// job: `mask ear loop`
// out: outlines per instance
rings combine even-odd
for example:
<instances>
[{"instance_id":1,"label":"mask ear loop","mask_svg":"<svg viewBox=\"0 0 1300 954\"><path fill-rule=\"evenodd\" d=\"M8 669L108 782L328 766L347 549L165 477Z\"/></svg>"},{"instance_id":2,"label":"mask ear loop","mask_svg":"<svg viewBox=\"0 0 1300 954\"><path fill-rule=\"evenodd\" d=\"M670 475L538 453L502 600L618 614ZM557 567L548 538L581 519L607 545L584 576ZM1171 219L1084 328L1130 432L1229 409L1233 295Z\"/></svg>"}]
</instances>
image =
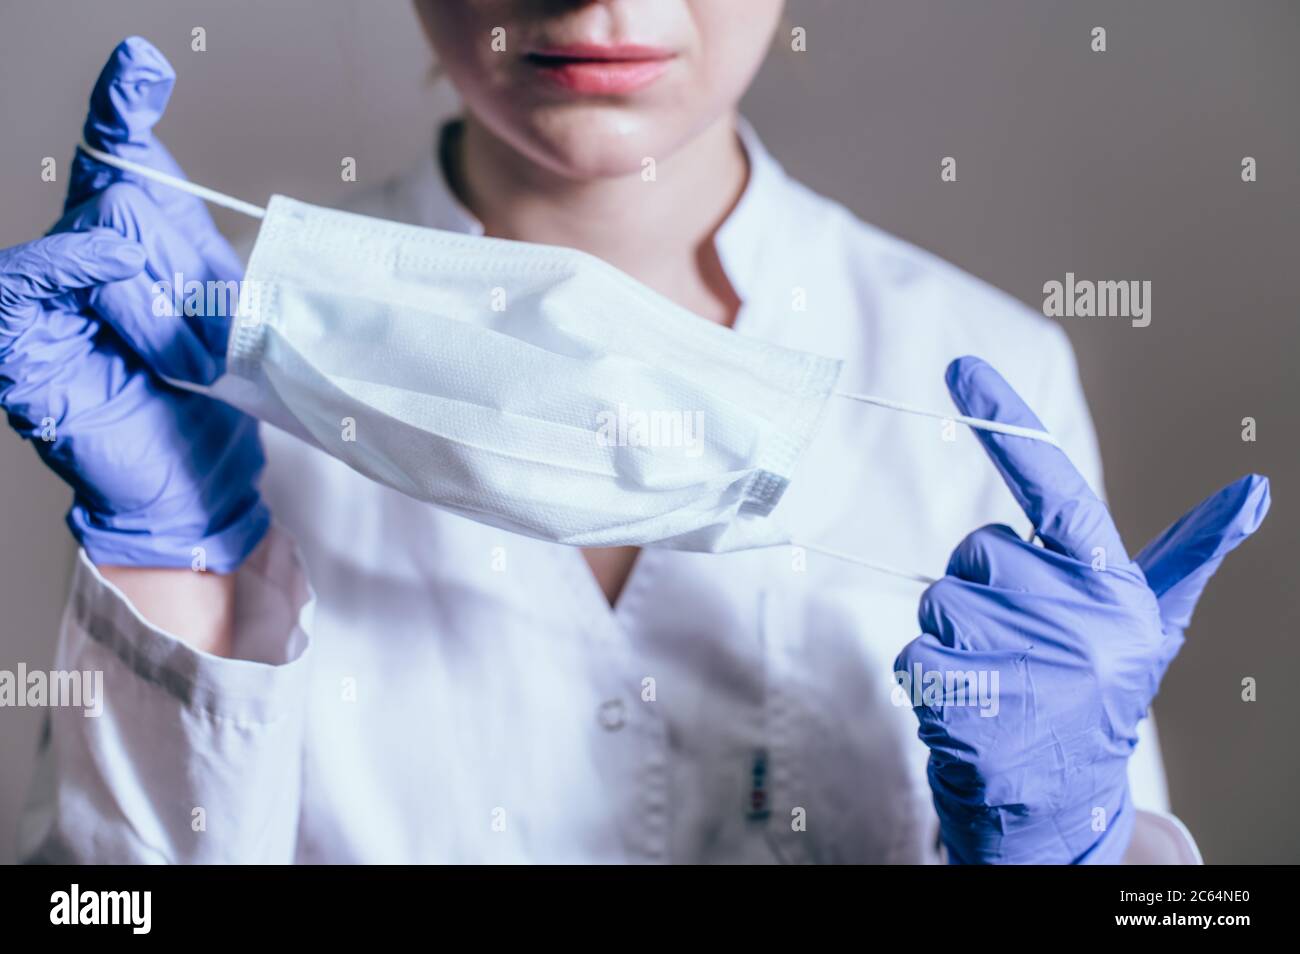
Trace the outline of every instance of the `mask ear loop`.
<instances>
[{"instance_id":1,"label":"mask ear loop","mask_svg":"<svg viewBox=\"0 0 1300 954\"><path fill-rule=\"evenodd\" d=\"M962 415L949 414L930 410L871 395L834 391L834 396L902 412L946 421L950 420L977 429L1037 440L1060 447L1058 440L1047 431Z\"/></svg>"},{"instance_id":2,"label":"mask ear loop","mask_svg":"<svg viewBox=\"0 0 1300 954\"><path fill-rule=\"evenodd\" d=\"M901 412L943 420L950 420L977 429L1041 441L1059 447L1059 443L1054 436L1043 430L1031 428L962 415L948 414L917 407L877 396L835 391L834 396ZM874 562L855 555L823 546L792 540L792 545L882 573L929 586L937 581L934 577Z\"/></svg>"},{"instance_id":3,"label":"mask ear loop","mask_svg":"<svg viewBox=\"0 0 1300 954\"><path fill-rule=\"evenodd\" d=\"M922 584L927 586L936 582L936 578L878 563L849 553L818 545L795 540L791 540L789 545L798 547L815 552L877 572Z\"/></svg>"},{"instance_id":4,"label":"mask ear loop","mask_svg":"<svg viewBox=\"0 0 1300 954\"><path fill-rule=\"evenodd\" d=\"M258 219L265 218L266 210L253 204L122 158L89 146L82 140L77 147L85 154L102 163L187 193L206 201Z\"/></svg>"}]
</instances>

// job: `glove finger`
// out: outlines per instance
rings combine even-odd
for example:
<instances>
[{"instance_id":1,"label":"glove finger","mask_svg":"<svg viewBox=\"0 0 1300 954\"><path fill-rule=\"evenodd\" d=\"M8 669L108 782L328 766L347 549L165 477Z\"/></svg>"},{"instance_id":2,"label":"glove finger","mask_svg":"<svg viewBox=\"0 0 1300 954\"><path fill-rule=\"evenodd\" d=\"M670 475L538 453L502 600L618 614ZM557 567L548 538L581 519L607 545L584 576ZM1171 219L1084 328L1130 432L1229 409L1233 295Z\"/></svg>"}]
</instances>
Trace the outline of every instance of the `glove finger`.
<instances>
[{"instance_id":1,"label":"glove finger","mask_svg":"<svg viewBox=\"0 0 1300 954\"><path fill-rule=\"evenodd\" d=\"M83 132L87 145L179 178L186 175L152 130L166 109L176 78L175 70L158 49L139 36L123 39L110 56L94 88ZM234 277L239 271L238 257L216 229L203 200L182 191L106 165L77 150L64 209L68 212L117 180L133 182L157 203L165 217L179 229L223 277Z\"/></svg>"},{"instance_id":2,"label":"glove finger","mask_svg":"<svg viewBox=\"0 0 1300 954\"><path fill-rule=\"evenodd\" d=\"M998 651L969 651L946 646L933 633L923 633L906 645L893 664L896 685L895 704L908 704L915 709L921 722L920 738L934 750L945 751L952 757L979 755L985 748L994 748L991 737L1001 730L995 718L1009 702L1018 712L1033 702L1026 699L1023 654ZM966 726L977 726L976 732L956 731Z\"/></svg>"},{"instance_id":3,"label":"glove finger","mask_svg":"<svg viewBox=\"0 0 1300 954\"><path fill-rule=\"evenodd\" d=\"M89 146L169 174L183 177L183 172L153 133L153 128L164 112L176 79L173 68L157 49L142 37L129 37L116 46L102 70L92 91L82 135ZM131 174L100 163L78 151L64 209L79 205L110 182L130 178ZM140 185L148 192L166 190L167 195L158 197L161 204L170 201L187 205L200 202L195 197L143 180Z\"/></svg>"},{"instance_id":4,"label":"glove finger","mask_svg":"<svg viewBox=\"0 0 1300 954\"><path fill-rule=\"evenodd\" d=\"M942 645L958 651L1019 653L1033 650L1038 655L1048 654L1074 665L1090 656L1089 635L1102 627L1098 623L1124 611L1110 594L1099 599L1087 592L1080 593L1072 581L1054 580L1050 588L1030 592L980 584L947 576L930 586L920 597L917 620L922 631L933 634ZM1105 579L1109 574L1094 574Z\"/></svg>"},{"instance_id":5,"label":"glove finger","mask_svg":"<svg viewBox=\"0 0 1300 954\"><path fill-rule=\"evenodd\" d=\"M949 649L962 650L985 648L984 641L963 621L978 618L968 609L974 600L974 592L979 584L957 578L953 576L945 576L931 585L923 592L918 605L918 623L922 632L934 636L941 645Z\"/></svg>"},{"instance_id":6,"label":"glove finger","mask_svg":"<svg viewBox=\"0 0 1300 954\"><path fill-rule=\"evenodd\" d=\"M1248 475L1223 488L1199 504L1153 539L1136 558L1158 600L1162 619L1167 630L1184 630L1190 624L1196 605L1205 586L1228 554L1259 528L1270 506L1270 488L1268 479L1258 475Z\"/></svg>"},{"instance_id":7,"label":"glove finger","mask_svg":"<svg viewBox=\"0 0 1300 954\"><path fill-rule=\"evenodd\" d=\"M1000 524L990 524L971 532L953 549L946 571L948 575L975 583L1027 590L1048 582L1048 577L1039 568L1038 554L1042 550L1022 539L1010 527Z\"/></svg>"},{"instance_id":8,"label":"glove finger","mask_svg":"<svg viewBox=\"0 0 1300 954\"><path fill-rule=\"evenodd\" d=\"M1114 565L1129 562L1122 541L1107 509L1060 447L1022 437L979 430L975 434L1046 545L1055 551L1087 562L1099 546ZM1013 389L991 366L974 357L957 358L947 369L946 380L955 405L966 415L1038 429L1043 428L1037 417Z\"/></svg>"},{"instance_id":9,"label":"glove finger","mask_svg":"<svg viewBox=\"0 0 1300 954\"><path fill-rule=\"evenodd\" d=\"M1021 539L1011 528L1004 525L988 525L969 534L953 551L947 569L948 576L1012 593L1085 597L1104 602L1116 602L1118 589L1137 583L1143 585L1129 563L1113 568L1097 559L1086 565L1075 559Z\"/></svg>"},{"instance_id":10,"label":"glove finger","mask_svg":"<svg viewBox=\"0 0 1300 954\"><path fill-rule=\"evenodd\" d=\"M104 226L141 243L147 254L147 268L132 278L93 290L88 300L97 315L112 326L153 371L168 378L208 385L222 373L230 316L234 314L236 283L218 279L198 252L161 213L156 204L133 183L115 183L64 217L55 230ZM190 305L200 304L202 309L185 311L187 287ZM205 311L209 305L214 306L212 316Z\"/></svg>"},{"instance_id":11,"label":"glove finger","mask_svg":"<svg viewBox=\"0 0 1300 954\"><path fill-rule=\"evenodd\" d=\"M933 635L942 646L955 651L974 652L1021 651L1034 644L1034 635L1039 628L1024 609L1024 594L1011 592L947 576L928 587L921 597L918 608L918 624L923 632Z\"/></svg>"},{"instance_id":12,"label":"glove finger","mask_svg":"<svg viewBox=\"0 0 1300 954\"><path fill-rule=\"evenodd\" d=\"M129 240L109 229L93 229L88 231L48 236L8 250L0 260L0 328L6 336L18 334L35 318L38 302L109 282L116 282L139 273L146 261L145 251L138 242Z\"/></svg>"}]
</instances>

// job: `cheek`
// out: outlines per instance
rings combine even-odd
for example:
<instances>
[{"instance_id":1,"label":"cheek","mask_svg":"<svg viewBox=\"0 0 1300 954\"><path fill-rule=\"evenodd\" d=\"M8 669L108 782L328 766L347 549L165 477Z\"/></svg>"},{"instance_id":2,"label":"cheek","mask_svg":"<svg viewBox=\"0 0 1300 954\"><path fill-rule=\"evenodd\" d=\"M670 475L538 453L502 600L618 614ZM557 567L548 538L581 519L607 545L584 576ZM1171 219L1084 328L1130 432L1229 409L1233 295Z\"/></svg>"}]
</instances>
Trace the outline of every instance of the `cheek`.
<instances>
[{"instance_id":1,"label":"cheek","mask_svg":"<svg viewBox=\"0 0 1300 954\"><path fill-rule=\"evenodd\" d=\"M696 54L700 85L711 97L738 101L748 87L771 46L774 31L784 5L783 0L692 0L691 6L699 47Z\"/></svg>"},{"instance_id":2,"label":"cheek","mask_svg":"<svg viewBox=\"0 0 1300 954\"><path fill-rule=\"evenodd\" d=\"M495 50L494 46L517 38L517 33L508 17L510 4L495 0L417 0L418 8L440 69L467 100L502 94L492 92L502 90L510 84L507 74L509 54Z\"/></svg>"}]
</instances>

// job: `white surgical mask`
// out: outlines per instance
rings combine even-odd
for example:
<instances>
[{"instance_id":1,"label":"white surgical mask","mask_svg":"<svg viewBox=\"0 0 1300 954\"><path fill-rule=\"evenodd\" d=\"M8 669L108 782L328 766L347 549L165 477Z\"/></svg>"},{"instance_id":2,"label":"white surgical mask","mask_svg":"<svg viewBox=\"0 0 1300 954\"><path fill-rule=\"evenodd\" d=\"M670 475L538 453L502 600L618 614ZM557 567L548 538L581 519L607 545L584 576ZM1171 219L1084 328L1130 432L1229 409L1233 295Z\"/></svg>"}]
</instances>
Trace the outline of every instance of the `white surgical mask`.
<instances>
[{"instance_id":1,"label":"white surgical mask","mask_svg":"<svg viewBox=\"0 0 1300 954\"><path fill-rule=\"evenodd\" d=\"M208 392L305 438L373 480L473 520L547 541L583 547L647 545L717 553L794 542L772 515L832 395L1050 441L1045 432L912 408L879 398L835 392L841 362L746 337L698 317L600 260L577 250L444 232L328 209L276 195L264 210L82 146L96 159L262 218L231 331L227 375ZM917 579L928 580L800 541L803 546Z\"/></svg>"}]
</instances>

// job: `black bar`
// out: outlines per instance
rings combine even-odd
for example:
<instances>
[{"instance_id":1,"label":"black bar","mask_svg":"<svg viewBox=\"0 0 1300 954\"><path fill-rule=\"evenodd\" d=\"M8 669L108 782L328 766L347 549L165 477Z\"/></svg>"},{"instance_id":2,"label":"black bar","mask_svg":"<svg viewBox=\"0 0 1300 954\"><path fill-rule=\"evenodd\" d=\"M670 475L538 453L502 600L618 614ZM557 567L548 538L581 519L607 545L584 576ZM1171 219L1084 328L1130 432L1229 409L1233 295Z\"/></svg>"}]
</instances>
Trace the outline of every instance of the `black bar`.
<instances>
[{"instance_id":1,"label":"black bar","mask_svg":"<svg viewBox=\"0 0 1300 954\"><path fill-rule=\"evenodd\" d=\"M849 928L856 943L897 935L946 944L959 937L984 946L1105 934L1180 937L1196 932L1226 941L1258 927L1283 931L1296 916L1291 900L1292 871L1261 867L960 868L954 867L793 868L445 867L245 867L115 868L35 867L6 869L0 895L0 922L8 939L33 935L52 940L75 933L77 941L137 941L145 937L204 944L289 936L301 941L408 937L416 930L426 943L448 942L470 928L470 939L489 940L501 932L566 923L578 932L613 919L615 926L674 944L691 935L662 933L677 925L698 922L743 937L767 924L816 931ZM115 895L103 909L120 911L118 925L52 924L51 917L69 913L75 883L82 912L101 907L101 892L149 892L149 932L136 935L129 914L142 923L143 895L134 896L139 907L126 908L122 895ZM67 901L58 912L59 892Z\"/></svg>"}]
</instances>

